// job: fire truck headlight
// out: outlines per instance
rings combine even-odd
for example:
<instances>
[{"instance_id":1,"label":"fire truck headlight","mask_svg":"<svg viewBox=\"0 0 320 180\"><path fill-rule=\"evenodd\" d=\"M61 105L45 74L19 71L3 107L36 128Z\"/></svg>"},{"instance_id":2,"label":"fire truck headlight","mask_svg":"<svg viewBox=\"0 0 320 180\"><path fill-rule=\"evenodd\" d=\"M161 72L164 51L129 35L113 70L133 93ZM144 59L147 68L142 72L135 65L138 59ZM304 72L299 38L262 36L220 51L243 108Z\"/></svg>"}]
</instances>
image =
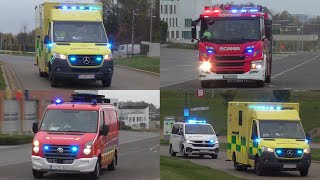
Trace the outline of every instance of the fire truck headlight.
<instances>
[{"instance_id":1,"label":"fire truck headlight","mask_svg":"<svg viewBox=\"0 0 320 180\"><path fill-rule=\"evenodd\" d=\"M66 60L67 58L67 56L63 54L55 53L53 53L54 58L59 59L61 59Z\"/></svg>"},{"instance_id":2,"label":"fire truck headlight","mask_svg":"<svg viewBox=\"0 0 320 180\"><path fill-rule=\"evenodd\" d=\"M35 147L39 147L39 143L40 144L38 140L35 140L33 143L33 144Z\"/></svg>"},{"instance_id":3,"label":"fire truck headlight","mask_svg":"<svg viewBox=\"0 0 320 180\"><path fill-rule=\"evenodd\" d=\"M251 65L251 69L262 69L263 65L263 62L261 61L253 61Z\"/></svg>"},{"instance_id":4,"label":"fire truck headlight","mask_svg":"<svg viewBox=\"0 0 320 180\"><path fill-rule=\"evenodd\" d=\"M206 61L202 62L202 63L199 68L201 71L210 72L212 66L210 62Z\"/></svg>"},{"instance_id":5,"label":"fire truck headlight","mask_svg":"<svg viewBox=\"0 0 320 180\"><path fill-rule=\"evenodd\" d=\"M109 54L104 56L104 60L111 60L112 58L112 54L111 53Z\"/></svg>"},{"instance_id":6,"label":"fire truck headlight","mask_svg":"<svg viewBox=\"0 0 320 180\"><path fill-rule=\"evenodd\" d=\"M91 141L85 144L85 148L84 148L83 152L85 155L89 155L91 152L91 148L93 144L93 142Z\"/></svg>"},{"instance_id":7,"label":"fire truck headlight","mask_svg":"<svg viewBox=\"0 0 320 180\"><path fill-rule=\"evenodd\" d=\"M37 146L38 147L34 147L33 150L36 154L37 153L39 152L39 147Z\"/></svg>"},{"instance_id":8,"label":"fire truck headlight","mask_svg":"<svg viewBox=\"0 0 320 180\"><path fill-rule=\"evenodd\" d=\"M305 150L304 148L304 153L310 153L310 148L306 148Z\"/></svg>"},{"instance_id":9,"label":"fire truck headlight","mask_svg":"<svg viewBox=\"0 0 320 180\"><path fill-rule=\"evenodd\" d=\"M264 146L261 148L262 150L263 151L273 152L274 150L271 148L265 147Z\"/></svg>"}]
</instances>

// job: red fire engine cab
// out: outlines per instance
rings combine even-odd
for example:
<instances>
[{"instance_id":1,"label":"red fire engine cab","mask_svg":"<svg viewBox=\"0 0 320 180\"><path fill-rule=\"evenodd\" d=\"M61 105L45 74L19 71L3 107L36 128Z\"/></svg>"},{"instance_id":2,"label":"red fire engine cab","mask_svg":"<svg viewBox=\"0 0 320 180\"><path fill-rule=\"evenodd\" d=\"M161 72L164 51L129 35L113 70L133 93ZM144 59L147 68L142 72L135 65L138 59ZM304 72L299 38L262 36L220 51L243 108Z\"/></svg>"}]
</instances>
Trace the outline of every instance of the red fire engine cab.
<instances>
[{"instance_id":1,"label":"red fire engine cab","mask_svg":"<svg viewBox=\"0 0 320 180\"><path fill-rule=\"evenodd\" d=\"M119 133L118 118L116 108L110 104L110 100L99 95L81 94L73 94L71 102L64 103L61 99L56 99L54 104L47 106L40 124L36 123L33 124L33 132L36 133L32 145L32 164L33 174L35 178L42 178L44 174L48 172L59 173L89 173L94 178L99 178L101 169L106 167L110 170L114 170L117 164L119 137Z\"/></svg>"},{"instance_id":2,"label":"red fire engine cab","mask_svg":"<svg viewBox=\"0 0 320 180\"><path fill-rule=\"evenodd\" d=\"M272 59L272 18L270 14L263 12L262 6L250 7L233 7L229 5L228 6L212 7L205 7L204 11L197 20L193 21L192 34L192 40L198 40L199 60L199 79L203 88L207 88L212 86L216 86L219 82L255 82L257 87L263 87L265 83L270 83L271 79ZM200 30L196 28L200 22ZM196 37L199 30L199 38Z\"/></svg>"}]
</instances>

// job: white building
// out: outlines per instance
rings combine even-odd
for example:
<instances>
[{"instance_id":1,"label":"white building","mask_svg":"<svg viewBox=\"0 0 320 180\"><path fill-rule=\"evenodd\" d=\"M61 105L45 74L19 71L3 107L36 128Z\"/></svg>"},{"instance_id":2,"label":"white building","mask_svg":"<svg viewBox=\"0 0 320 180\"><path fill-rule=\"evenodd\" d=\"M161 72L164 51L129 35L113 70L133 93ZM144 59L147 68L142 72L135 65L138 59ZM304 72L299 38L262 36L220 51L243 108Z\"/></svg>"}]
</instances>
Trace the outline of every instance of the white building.
<instances>
[{"instance_id":1,"label":"white building","mask_svg":"<svg viewBox=\"0 0 320 180\"><path fill-rule=\"evenodd\" d=\"M149 129L149 106L119 106L119 120L124 121L124 122L126 126L129 126L133 129Z\"/></svg>"},{"instance_id":2,"label":"white building","mask_svg":"<svg viewBox=\"0 0 320 180\"><path fill-rule=\"evenodd\" d=\"M200 14L203 12L205 6L212 6L212 0L160 0L160 19L168 23L168 30L167 35L168 41L173 42L187 43L191 43L192 34L191 36L192 21L198 19Z\"/></svg>"}]
</instances>

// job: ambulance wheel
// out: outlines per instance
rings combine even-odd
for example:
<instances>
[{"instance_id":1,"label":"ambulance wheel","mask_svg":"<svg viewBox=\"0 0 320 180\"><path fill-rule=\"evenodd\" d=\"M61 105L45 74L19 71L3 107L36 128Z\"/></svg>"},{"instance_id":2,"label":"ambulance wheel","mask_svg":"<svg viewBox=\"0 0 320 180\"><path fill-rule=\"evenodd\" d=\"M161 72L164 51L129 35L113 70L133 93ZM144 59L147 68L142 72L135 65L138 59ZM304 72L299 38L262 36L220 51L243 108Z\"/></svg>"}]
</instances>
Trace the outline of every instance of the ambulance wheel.
<instances>
[{"instance_id":1,"label":"ambulance wheel","mask_svg":"<svg viewBox=\"0 0 320 180\"><path fill-rule=\"evenodd\" d=\"M51 87L57 87L58 86L58 82L56 78L53 74L50 66L49 68L49 78Z\"/></svg>"},{"instance_id":2,"label":"ambulance wheel","mask_svg":"<svg viewBox=\"0 0 320 180\"><path fill-rule=\"evenodd\" d=\"M172 144L171 146L170 144L169 153L172 157L176 156L176 152L173 152L172 148Z\"/></svg>"},{"instance_id":3,"label":"ambulance wheel","mask_svg":"<svg viewBox=\"0 0 320 180\"><path fill-rule=\"evenodd\" d=\"M113 158L112 162L110 162L112 163L108 165L108 170L115 170L116 168L117 163L117 159L116 154Z\"/></svg>"},{"instance_id":4,"label":"ambulance wheel","mask_svg":"<svg viewBox=\"0 0 320 180\"><path fill-rule=\"evenodd\" d=\"M185 149L182 145L182 154L183 158L188 158L188 154L186 154Z\"/></svg>"},{"instance_id":5,"label":"ambulance wheel","mask_svg":"<svg viewBox=\"0 0 320 180\"><path fill-rule=\"evenodd\" d=\"M260 88L264 87L265 83L266 82L259 80L261 81L257 81L256 84L257 87Z\"/></svg>"},{"instance_id":6,"label":"ambulance wheel","mask_svg":"<svg viewBox=\"0 0 320 180\"><path fill-rule=\"evenodd\" d=\"M99 157L96 164L94 171L90 173L91 178L96 179L98 179L100 175L101 171L101 166L100 157Z\"/></svg>"},{"instance_id":7,"label":"ambulance wheel","mask_svg":"<svg viewBox=\"0 0 320 180\"><path fill-rule=\"evenodd\" d=\"M309 168L305 168L301 170L300 171L300 175L303 176L303 177L308 175Z\"/></svg>"},{"instance_id":8,"label":"ambulance wheel","mask_svg":"<svg viewBox=\"0 0 320 180\"><path fill-rule=\"evenodd\" d=\"M39 76L42 77L46 77L47 75L47 73L43 72L39 67Z\"/></svg>"},{"instance_id":9,"label":"ambulance wheel","mask_svg":"<svg viewBox=\"0 0 320 180\"><path fill-rule=\"evenodd\" d=\"M102 80L103 87L110 87L111 86L112 78L110 78L106 80Z\"/></svg>"},{"instance_id":10,"label":"ambulance wheel","mask_svg":"<svg viewBox=\"0 0 320 180\"><path fill-rule=\"evenodd\" d=\"M42 178L44 176L44 172L33 169L33 174L34 178Z\"/></svg>"},{"instance_id":11,"label":"ambulance wheel","mask_svg":"<svg viewBox=\"0 0 320 180\"><path fill-rule=\"evenodd\" d=\"M201 87L204 88L210 88L211 82L209 81L201 81Z\"/></svg>"},{"instance_id":12,"label":"ambulance wheel","mask_svg":"<svg viewBox=\"0 0 320 180\"><path fill-rule=\"evenodd\" d=\"M218 155L219 154L215 154L211 155L212 159L217 159Z\"/></svg>"},{"instance_id":13,"label":"ambulance wheel","mask_svg":"<svg viewBox=\"0 0 320 180\"><path fill-rule=\"evenodd\" d=\"M233 154L233 157L234 167L237 171L241 171L242 170L241 165L240 166L236 160L236 156L234 152Z\"/></svg>"},{"instance_id":14,"label":"ambulance wheel","mask_svg":"<svg viewBox=\"0 0 320 180\"><path fill-rule=\"evenodd\" d=\"M204 155L199 155L199 158L204 158Z\"/></svg>"},{"instance_id":15,"label":"ambulance wheel","mask_svg":"<svg viewBox=\"0 0 320 180\"><path fill-rule=\"evenodd\" d=\"M263 176L263 170L260 163L260 158L258 157L256 157L255 162L255 171L256 175L261 176Z\"/></svg>"}]
</instances>

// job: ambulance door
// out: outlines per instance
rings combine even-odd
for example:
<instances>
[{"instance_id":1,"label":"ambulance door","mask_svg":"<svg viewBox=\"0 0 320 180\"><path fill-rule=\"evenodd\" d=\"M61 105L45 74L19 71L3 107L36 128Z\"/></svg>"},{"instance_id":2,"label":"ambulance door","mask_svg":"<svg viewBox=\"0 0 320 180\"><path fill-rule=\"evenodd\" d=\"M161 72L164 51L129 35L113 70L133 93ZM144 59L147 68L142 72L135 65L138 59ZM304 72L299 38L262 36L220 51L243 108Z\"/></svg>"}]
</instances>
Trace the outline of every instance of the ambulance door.
<instances>
[{"instance_id":1,"label":"ambulance door","mask_svg":"<svg viewBox=\"0 0 320 180\"><path fill-rule=\"evenodd\" d=\"M244 118L244 114L242 110L239 110L238 113L238 131L238 136L236 144L236 151L238 152L236 158L237 156L237 161L241 163L242 164L247 164L247 160L246 141L246 136L247 138L245 123L243 123Z\"/></svg>"},{"instance_id":2,"label":"ambulance door","mask_svg":"<svg viewBox=\"0 0 320 180\"><path fill-rule=\"evenodd\" d=\"M258 154L259 137L258 134L257 121L255 120L253 120L250 132L249 149L248 153L249 163L253 168L254 165L255 155Z\"/></svg>"}]
</instances>

